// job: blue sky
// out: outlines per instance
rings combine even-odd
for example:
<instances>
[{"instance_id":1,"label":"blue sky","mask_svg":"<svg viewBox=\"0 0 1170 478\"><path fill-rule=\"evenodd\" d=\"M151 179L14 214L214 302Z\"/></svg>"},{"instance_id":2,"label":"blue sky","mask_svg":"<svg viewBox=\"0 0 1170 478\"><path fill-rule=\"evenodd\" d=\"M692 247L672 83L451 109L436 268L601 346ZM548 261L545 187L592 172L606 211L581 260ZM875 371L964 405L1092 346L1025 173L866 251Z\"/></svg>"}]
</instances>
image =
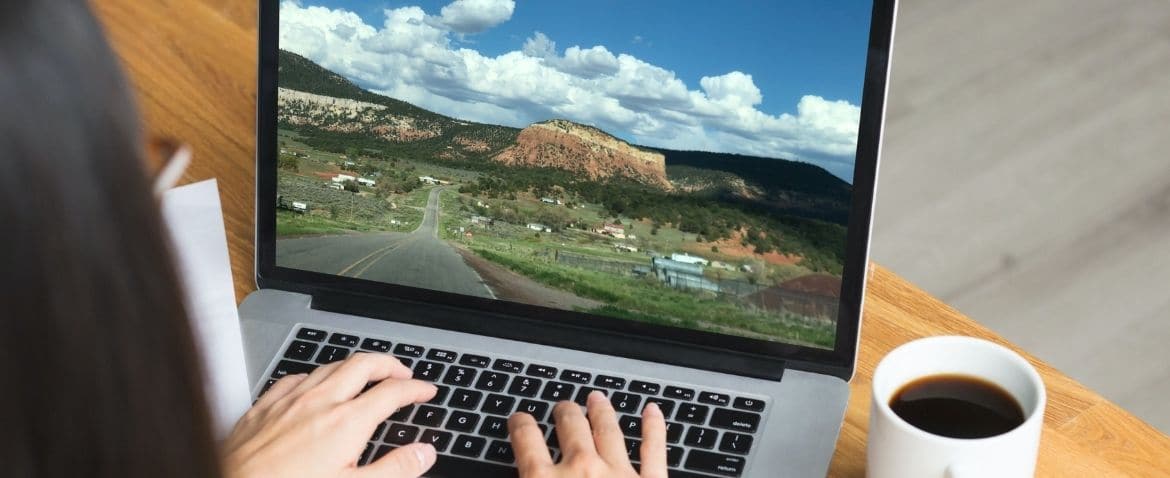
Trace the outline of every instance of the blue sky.
<instances>
[{"instance_id":1,"label":"blue sky","mask_svg":"<svg viewBox=\"0 0 1170 478\"><path fill-rule=\"evenodd\" d=\"M870 1L614 1L573 2L558 0L371 0L287 0L282 7L281 47L298 52L370 89L455 117L522 127L526 123L558 116L598 126L625 139L650 146L724 151L810 161L847 180L851 180L856 131L872 5ZM548 90L574 99L572 105L563 105L555 95L540 100L541 84L529 91L511 90L522 87L528 77L549 83ZM494 75L509 71L527 75L494 84L467 75ZM416 58L398 57L408 47L429 52L421 64ZM536 58L547 70L532 70L519 53ZM313 28L321 31L325 40L305 40ZM594 47L593 56L569 57ZM634 88L663 94L631 94ZM356 36L346 36L357 21ZM360 20L341 14L353 12Z\"/></svg>"}]
</instances>

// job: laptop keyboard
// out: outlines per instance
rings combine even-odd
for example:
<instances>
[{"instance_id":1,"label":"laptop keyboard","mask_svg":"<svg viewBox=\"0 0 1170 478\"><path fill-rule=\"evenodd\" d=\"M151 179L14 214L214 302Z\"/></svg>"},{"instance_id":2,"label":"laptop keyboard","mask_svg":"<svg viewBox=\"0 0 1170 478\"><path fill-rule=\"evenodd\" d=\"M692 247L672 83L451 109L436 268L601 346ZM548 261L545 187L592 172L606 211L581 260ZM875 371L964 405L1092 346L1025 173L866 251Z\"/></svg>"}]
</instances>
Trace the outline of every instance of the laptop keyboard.
<instances>
[{"instance_id":1,"label":"laptop keyboard","mask_svg":"<svg viewBox=\"0 0 1170 478\"><path fill-rule=\"evenodd\" d=\"M558 401L571 400L583 406L590 391L597 390L609 397L617 413L631 460L637 467L641 433L641 410L648 402L657 402L667 421L668 463L671 477L739 476L743 473L767 404L764 399L676 383L642 379L583 367L566 368L505 358L495 354L480 354L406 343L393 343L389 340L302 327L293 334L260 392L261 396L278 379L290 374L309 373L318 366L345 359L354 352L390 353L413 371L414 378L434 383L439 391L430 402L401 408L377 428L360 457L361 466L375 460L399 446L419 441L432 443L442 457L435 469L455 474L472 473L476 476L515 476L514 457L508 438L507 418L519 410L533 415L544 431L553 459L559 461L559 448L549 412Z\"/></svg>"}]
</instances>

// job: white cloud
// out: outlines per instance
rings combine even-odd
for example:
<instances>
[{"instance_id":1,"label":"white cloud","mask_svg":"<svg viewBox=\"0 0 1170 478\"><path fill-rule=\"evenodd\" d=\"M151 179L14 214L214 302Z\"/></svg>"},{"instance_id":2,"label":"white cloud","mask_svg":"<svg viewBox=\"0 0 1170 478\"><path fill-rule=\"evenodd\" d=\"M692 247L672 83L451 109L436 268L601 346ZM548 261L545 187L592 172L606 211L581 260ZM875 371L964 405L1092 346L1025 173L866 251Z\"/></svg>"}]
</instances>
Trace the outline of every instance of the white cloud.
<instances>
[{"instance_id":1,"label":"white cloud","mask_svg":"<svg viewBox=\"0 0 1170 478\"><path fill-rule=\"evenodd\" d=\"M511 0L456 0L440 10L439 22L456 32L466 34L480 33L510 19L515 7L515 2Z\"/></svg>"},{"instance_id":2,"label":"white cloud","mask_svg":"<svg viewBox=\"0 0 1170 478\"><path fill-rule=\"evenodd\" d=\"M451 35L473 32L472 24L489 28L511 17L514 2L458 0L443 8L439 17L427 15L420 7L408 7L386 10L384 24L376 28L366 24L354 13L317 7L304 7L294 0L285 0L281 7L280 47L304 56L373 90L455 118L520 127L551 118L565 118L593 125L640 144L677 149L708 150L805 160L819 165L843 178L851 179L860 108L847 102L808 94L796 101L794 113L768 114L759 109L766 98L749 74L736 71L701 78L697 89L690 88L673 71L624 53L616 54L603 46L570 46L561 52L550 37L537 31L518 50L490 57L452 41Z\"/></svg>"}]
</instances>

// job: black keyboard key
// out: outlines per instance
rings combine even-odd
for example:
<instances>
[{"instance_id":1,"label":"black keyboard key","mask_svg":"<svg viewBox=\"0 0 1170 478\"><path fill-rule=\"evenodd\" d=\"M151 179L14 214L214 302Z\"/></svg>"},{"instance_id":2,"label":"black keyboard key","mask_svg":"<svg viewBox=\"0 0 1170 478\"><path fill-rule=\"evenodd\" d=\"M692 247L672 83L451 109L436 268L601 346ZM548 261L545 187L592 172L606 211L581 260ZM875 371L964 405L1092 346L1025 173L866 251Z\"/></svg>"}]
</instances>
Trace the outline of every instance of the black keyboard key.
<instances>
[{"instance_id":1,"label":"black keyboard key","mask_svg":"<svg viewBox=\"0 0 1170 478\"><path fill-rule=\"evenodd\" d=\"M766 404L761 400L742 397L737 397L734 401L733 407L740 409L759 412L764 410Z\"/></svg>"},{"instance_id":2,"label":"black keyboard key","mask_svg":"<svg viewBox=\"0 0 1170 478\"><path fill-rule=\"evenodd\" d=\"M548 382L541 396L543 400L554 402L571 399L575 386L567 383L559 382Z\"/></svg>"},{"instance_id":3,"label":"black keyboard key","mask_svg":"<svg viewBox=\"0 0 1170 478\"><path fill-rule=\"evenodd\" d=\"M433 427L437 427L441 425L448 412L444 409L432 406L421 405L413 418L412 423L419 425Z\"/></svg>"},{"instance_id":4,"label":"black keyboard key","mask_svg":"<svg viewBox=\"0 0 1170 478\"><path fill-rule=\"evenodd\" d=\"M715 446L718 434L715 430L695 426L689 428L683 444L690 446L710 449Z\"/></svg>"},{"instance_id":5,"label":"black keyboard key","mask_svg":"<svg viewBox=\"0 0 1170 478\"><path fill-rule=\"evenodd\" d=\"M448 402L446 406L468 410L474 410L478 407L483 396L483 392L465 389L456 389L452 394L451 398Z\"/></svg>"},{"instance_id":6,"label":"black keyboard key","mask_svg":"<svg viewBox=\"0 0 1170 478\"><path fill-rule=\"evenodd\" d=\"M430 400L426 403L433 405L443 405L448 395L450 394L451 388L447 386L441 385L436 385L437 390L435 396Z\"/></svg>"},{"instance_id":7,"label":"black keyboard key","mask_svg":"<svg viewBox=\"0 0 1170 478\"><path fill-rule=\"evenodd\" d=\"M708 452L700 450L691 450L688 454L685 466L686 469L727 476L738 476L742 473L746 461L744 457Z\"/></svg>"},{"instance_id":8,"label":"black keyboard key","mask_svg":"<svg viewBox=\"0 0 1170 478\"><path fill-rule=\"evenodd\" d=\"M327 332L315 329L305 328L301 328L298 332L296 338L306 340L317 342L321 341L325 339Z\"/></svg>"},{"instance_id":9,"label":"black keyboard key","mask_svg":"<svg viewBox=\"0 0 1170 478\"><path fill-rule=\"evenodd\" d=\"M343 360L350 354L348 349L332 346L325 346L317 356L316 361L319 364L327 364Z\"/></svg>"},{"instance_id":10,"label":"black keyboard key","mask_svg":"<svg viewBox=\"0 0 1170 478\"><path fill-rule=\"evenodd\" d=\"M502 359L495 359L493 366L493 370L515 373L523 373L523 364L520 362Z\"/></svg>"},{"instance_id":11,"label":"black keyboard key","mask_svg":"<svg viewBox=\"0 0 1170 478\"><path fill-rule=\"evenodd\" d=\"M670 443L679 443L682 437L685 427L686 426L675 422L666 422L667 440Z\"/></svg>"},{"instance_id":12,"label":"black keyboard key","mask_svg":"<svg viewBox=\"0 0 1170 478\"><path fill-rule=\"evenodd\" d=\"M374 444L367 443L364 449L359 458L359 464L363 464L368 463L370 459L375 448Z\"/></svg>"},{"instance_id":13,"label":"black keyboard key","mask_svg":"<svg viewBox=\"0 0 1170 478\"><path fill-rule=\"evenodd\" d=\"M409 344L401 343L394 348L394 354L404 356L417 358L422 356L423 352L423 348L419 346Z\"/></svg>"},{"instance_id":14,"label":"black keyboard key","mask_svg":"<svg viewBox=\"0 0 1170 478\"><path fill-rule=\"evenodd\" d=\"M603 375L598 375L594 381L594 385L601 387L622 390L625 386L626 380L622 378Z\"/></svg>"},{"instance_id":15,"label":"black keyboard key","mask_svg":"<svg viewBox=\"0 0 1170 478\"><path fill-rule=\"evenodd\" d=\"M677 446L667 446L667 463L668 467L678 467L681 463L684 451L684 448Z\"/></svg>"},{"instance_id":16,"label":"black keyboard key","mask_svg":"<svg viewBox=\"0 0 1170 478\"><path fill-rule=\"evenodd\" d=\"M329 341L330 344L353 348L357 346L359 341L358 337L352 335L337 333L335 333L330 336Z\"/></svg>"},{"instance_id":17,"label":"black keyboard key","mask_svg":"<svg viewBox=\"0 0 1170 478\"><path fill-rule=\"evenodd\" d=\"M410 414L414 409L414 405L408 405L401 408L389 417L389 420L396 422L405 422L409 418Z\"/></svg>"},{"instance_id":18,"label":"black keyboard key","mask_svg":"<svg viewBox=\"0 0 1170 478\"><path fill-rule=\"evenodd\" d=\"M499 417L488 416L484 418L483 423L478 432L481 435L498 438L507 438L508 436L507 419Z\"/></svg>"},{"instance_id":19,"label":"black keyboard key","mask_svg":"<svg viewBox=\"0 0 1170 478\"><path fill-rule=\"evenodd\" d=\"M581 387L576 396L574 401L581 406L585 406L587 402L588 395L593 391L599 391L604 395L608 395L608 390L590 387Z\"/></svg>"},{"instance_id":20,"label":"black keyboard key","mask_svg":"<svg viewBox=\"0 0 1170 478\"><path fill-rule=\"evenodd\" d=\"M716 408L712 414L710 425L716 427L748 433L754 433L757 429L761 419L761 415L754 413L721 408Z\"/></svg>"},{"instance_id":21,"label":"black keyboard key","mask_svg":"<svg viewBox=\"0 0 1170 478\"><path fill-rule=\"evenodd\" d=\"M624 440L628 455L629 459L636 462L640 460L640 451L641 441L636 439L630 438L625 438Z\"/></svg>"},{"instance_id":22,"label":"black keyboard key","mask_svg":"<svg viewBox=\"0 0 1170 478\"><path fill-rule=\"evenodd\" d=\"M520 401L516 411L527 413L533 416L536 421L543 421L549 409L549 404L546 402L540 402L526 399Z\"/></svg>"},{"instance_id":23,"label":"black keyboard key","mask_svg":"<svg viewBox=\"0 0 1170 478\"><path fill-rule=\"evenodd\" d=\"M666 386L663 395L668 398L670 398L687 401L694 400L695 395L695 391L691 389L672 386Z\"/></svg>"},{"instance_id":24,"label":"black keyboard key","mask_svg":"<svg viewBox=\"0 0 1170 478\"><path fill-rule=\"evenodd\" d=\"M704 424L709 411L709 407L702 405L688 403L680 404L678 411L675 416L675 420L689 423Z\"/></svg>"},{"instance_id":25,"label":"black keyboard key","mask_svg":"<svg viewBox=\"0 0 1170 478\"><path fill-rule=\"evenodd\" d=\"M374 433L370 436L370 441L378 441L381 437L382 433L386 430L386 424L387 423L383 422L378 424Z\"/></svg>"},{"instance_id":26,"label":"black keyboard key","mask_svg":"<svg viewBox=\"0 0 1170 478\"><path fill-rule=\"evenodd\" d=\"M543 365L531 364L527 368L526 375L552 379L555 378L558 368Z\"/></svg>"},{"instance_id":27,"label":"black keyboard key","mask_svg":"<svg viewBox=\"0 0 1170 478\"><path fill-rule=\"evenodd\" d=\"M559 439L556 430L554 426L552 433L550 433L546 441L547 445L550 449L559 449Z\"/></svg>"},{"instance_id":28,"label":"black keyboard key","mask_svg":"<svg viewBox=\"0 0 1170 478\"><path fill-rule=\"evenodd\" d=\"M628 391L645 395L657 395L661 389L661 385L649 382L634 380L629 384Z\"/></svg>"},{"instance_id":29,"label":"black keyboard key","mask_svg":"<svg viewBox=\"0 0 1170 478\"><path fill-rule=\"evenodd\" d=\"M491 461L511 464L514 460L514 452L509 442L497 440L493 440L488 448L484 458Z\"/></svg>"},{"instance_id":30,"label":"black keyboard key","mask_svg":"<svg viewBox=\"0 0 1170 478\"><path fill-rule=\"evenodd\" d=\"M278 379L282 378L288 375L305 374L311 373L317 366L311 364L281 360L274 369L271 377Z\"/></svg>"},{"instance_id":31,"label":"black keyboard key","mask_svg":"<svg viewBox=\"0 0 1170 478\"><path fill-rule=\"evenodd\" d=\"M457 455L475 458L479 457L486 445L488 441L484 438L466 435L460 435L454 442L451 449L451 453Z\"/></svg>"},{"instance_id":32,"label":"black keyboard key","mask_svg":"<svg viewBox=\"0 0 1170 478\"><path fill-rule=\"evenodd\" d=\"M512 381L511 385L508 390L508 394L526 397L535 397L542 383L543 382L539 379L521 376L516 376Z\"/></svg>"},{"instance_id":33,"label":"black keyboard key","mask_svg":"<svg viewBox=\"0 0 1170 478\"><path fill-rule=\"evenodd\" d=\"M427 430L422 433L419 441L423 443L429 443L433 445L437 451L441 452L445 451L453 437L453 433L436 430Z\"/></svg>"},{"instance_id":34,"label":"black keyboard key","mask_svg":"<svg viewBox=\"0 0 1170 478\"><path fill-rule=\"evenodd\" d=\"M370 460L370 463L376 462L395 448L387 445L380 445Z\"/></svg>"},{"instance_id":35,"label":"black keyboard key","mask_svg":"<svg viewBox=\"0 0 1170 478\"><path fill-rule=\"evenodd\" d=\"M653 397L649 397L646 401L646 406L651 402L656 403L660 409L664 417L670 417L673 411L676 404L674 401Z\"/></svg>"},{"instance_id":36,"label":"black keyboard key","mask_svg":"<svg viewBox=\"0 0 1170 478\"><path fill-rule=\"evenodd\" d=\"M480 410L486 413L505 416L509 416L512 412L516 399L508 396L496 394L489 394Z\"/></svg>"},{"instance_id":37,"label":"black keyboard key","mask_svg":"<svg viewBox=\"0 0 1170 478\"><path fill-rule=\"evenodd\" d=\"M384 442L396 445L406 445L414 442L420 431L419 427L397 423L391 425L387 434L385 435Z\"/></svg>"},{"instance_id":38,"label":"black keyboard key","mask_svg":"<svg viewBox=\"0 0 1170 478\"><path fill-rule=\"evenodd\" d=\"M271 387L273 385L277 382L277 379L271 379L270 377L262 388L258 395L258 397L263 396Z\"/></svg>"},{"instance_id":39,"label":"black keyboard key","mask_svg":"<svg viewBox=\"0 0 1170 478\"><path fill-rule=\"evenodd\" d=\"M417 365L414 367L413 378L426 381L435 382L439 380L444 369L445 365L436 362L428 361L419 361Z\"/></svg>"},{"instance_id":40,"label":"black keyboard key","mask_svg":"<svg viewBox=\"0 0 1170 478\"><path fill-rule=\"evenodd\" d=\"M701 392L699 395L698 401L702 403L712 404L722 406L728 406L730 399L729 395L711 392Z\"/></svg>"},{"instance_id":41,"label":"black keyboard key","mask_svg":"<svg viewBox=\"0 0 1170 478\"><path fill-rule=\"evenodd\" d=\"M446 424L445 428L449 430L464 432L473 432L478 424L480 417L473 413L458 411L454 411L451 415Z\"/></svg>"},{"instance_id":42,"label":"black keyboard key","mask_svg":"<svg viewBox=\"0 0 1170 478\"><path fill-rule=\"evenodd\" d=\"M588 384L592 379L592 373L570 370L566 369L560 375L560 379L563 381L580 384Z\"/></svg>"},{"instance_id":43,"label":"black keyboard key","mask_svg":"<svg viewBox=\"0 0 1170 478\"><path fill-rule=\"evenodd\" d=\"M459 362L462 365L471 366L479 368L486 368L491 360L488 357L470 354L464 354Z\"/></svg>"},{"instance_id":44,"label":"black keyboard key","mask_svg":"<svg viewBox=\"0 0 1170 478\"><path fill-rule=\"evenodd\" d=\"M623 392L614 392L610 399L614 409L620 413L627 413L634 414L640 412L641 396Z\"/></svg>"},{"instance_id":45,"label":"black keyboard key","mask_svg":"<svg viewBox=\"0 0 1170 478\"><path fill-rule=\"evenodd\" d=\"M396 357L399 361L402 364L408 368L409 368L413 367L414 361L413 359L409 358L400 357Z\"/></svg>"},{"instance_id":46,"label":"black keyboard key","mask_svg":"<svg viewBox=\"0 0 1170 478\"><path fill-rule=\"evenodd\" d=\"M628 415L622 415L619 419L619 425L624 435L631 437L642 437L641 419L640 418Z\"/></svg>"},{"instance_id":47,"label":"black keyboard key","mask_svg":"<svg viewBox=\"0 0 1170 478\"><path fill-rule=\"evenodd\" d=\"M457 366L453 366L449 368L447 373L444 378L443 383L463 387L470 387L472 384L477 373L475 369L467 367Z\"/></svg>"},{"instance_id":48,"label":"black keyboard key","mask_svg":"<svg viewBox=\"0 0 1170 478\"><path fill-rule=\"evenodd\" d=\"M509 376L503 373L488 371L484 371L479 377L474 387L481 390L496 392L502 391L507 384Z\"/></svg>"},{"instance_id":49,"label":"black keyboard key","mask_svg":"<svg viewBox=\"0 0 1170 478\"><path fill-rule=\"evenodd\" d=\"M362 341L361 348L370 351L387 353L390 352L391 344L389 341L377 339L367 338Z\"/></svg>"},{"instance_id":50,"label":"black keyboard key","mask_svg":"<svg viewBox=\"0 0 1170 478\"><path fill-rule=\"evenodd\" d=\"M437 349L431 349L427 354L427 358L433 360L449 363L453 363L457 357L456 353L452 351Z\"/></svg>"},{"instance_id":51,"label":"black keyboard key","mask_svg":"<svg viewBox=\"0 0 1170 478\"><path fill-rule=\"evenodd\" d=\"M290 345L284 354L284 358L302 361L310 361L319 346L315 343L295 340Z\"/></svg>"},{"instance_id":52,"label":"black keyboard key","mask_svg":"<svg viewBox=\"0 0 1170 478\"><path fill-rule=\"evenodd\" d=\"M745 455L749 452L753 441L753 436L730 432L723 433L719 448L721 451Z\"/></svg>"}]
</instances>

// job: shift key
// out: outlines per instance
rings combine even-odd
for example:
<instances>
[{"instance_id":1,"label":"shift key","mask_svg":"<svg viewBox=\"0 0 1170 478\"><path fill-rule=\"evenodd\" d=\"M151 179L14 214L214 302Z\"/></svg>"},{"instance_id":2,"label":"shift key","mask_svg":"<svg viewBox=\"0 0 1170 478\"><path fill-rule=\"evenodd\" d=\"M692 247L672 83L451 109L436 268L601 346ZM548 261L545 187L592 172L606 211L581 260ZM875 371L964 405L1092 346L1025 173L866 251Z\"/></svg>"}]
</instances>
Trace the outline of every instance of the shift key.
<instances>
[{"instance_id":1,"label":"shift key","mask_svg":"<svg viewBox=\"0 0 1170 478\"><path fill-rule=\"evenodd\" d=\"M742 457L715 453L698 450L691 450L686 460L685 468L691 470L728 476L738 476L742 474L746 459Z\"/></svg>"}]
</instances>

